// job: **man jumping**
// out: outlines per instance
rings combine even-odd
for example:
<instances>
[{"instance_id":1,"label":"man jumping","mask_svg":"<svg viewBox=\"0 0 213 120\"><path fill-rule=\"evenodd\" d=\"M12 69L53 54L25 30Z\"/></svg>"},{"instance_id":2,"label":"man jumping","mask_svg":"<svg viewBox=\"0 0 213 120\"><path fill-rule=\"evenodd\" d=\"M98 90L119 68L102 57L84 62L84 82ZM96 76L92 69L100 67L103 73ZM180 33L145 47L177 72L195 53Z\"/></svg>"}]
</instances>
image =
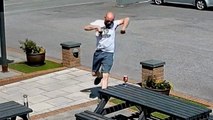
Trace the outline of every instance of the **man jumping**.
<instances>
[{"instance_id":1,"label":"man jumping","mask_svg":"<svg viewBox=\"0 0 213 120\"><path fill-rule=\"evenodd\" d=\"M96 46L96 50L93 57L92 74L93 76L97 76L94 82L95 85L99 84L101 82L102 89L106 89L108 85L109 74L113 64L113 60L115 45L115 32L118 26L120 26L122 27L120 32L121 34L125 34L126 33L126 29L129 23L129 19L128 17L121 19L117 20L113 20L115 19L115 15L111 12L107 12L104 18L104 20L97 20L84 27L85 31L90 31L94 30L96 33L96 37L97 41ZM99 70L101 67L101 72L99 72Z\"/></svg>"}]
</instances>

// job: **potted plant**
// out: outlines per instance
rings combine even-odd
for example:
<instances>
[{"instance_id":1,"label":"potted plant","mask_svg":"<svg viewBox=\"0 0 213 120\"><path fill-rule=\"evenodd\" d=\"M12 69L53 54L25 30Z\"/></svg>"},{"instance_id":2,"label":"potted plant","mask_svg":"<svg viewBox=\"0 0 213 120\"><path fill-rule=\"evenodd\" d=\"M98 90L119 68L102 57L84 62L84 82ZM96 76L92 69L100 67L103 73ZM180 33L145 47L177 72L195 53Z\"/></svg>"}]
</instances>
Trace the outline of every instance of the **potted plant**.
<instances>
[{"instance_id":1,"label":"potted plant","mask_svg":"<svg viewBox=\"0 0 213 120\"><path fill-rule=\"evenodd\" d=\"M157 77L153 76L148 76L146 80L145 81L145 88L146 88L153 91L159 92L164 94L169 95L169 93L171 89L171 84L165 80L159 80L155 78Z\"/></svg>"},{"instance_id":2,"label":"potted plant","mask_svg":"<svg viewBox=\"0 0 213 120\"><path fill-rule=\"evenodd\" d=\"M20 48L26 53L27 63L28 65L35 66L39 66L44 64L45 58L45 54L46 52L44 48L40 46L37 46L36 42L33 41L29 39L24 40L26 41L19 41L20 45Z\"/></svg>"}]
</instances>

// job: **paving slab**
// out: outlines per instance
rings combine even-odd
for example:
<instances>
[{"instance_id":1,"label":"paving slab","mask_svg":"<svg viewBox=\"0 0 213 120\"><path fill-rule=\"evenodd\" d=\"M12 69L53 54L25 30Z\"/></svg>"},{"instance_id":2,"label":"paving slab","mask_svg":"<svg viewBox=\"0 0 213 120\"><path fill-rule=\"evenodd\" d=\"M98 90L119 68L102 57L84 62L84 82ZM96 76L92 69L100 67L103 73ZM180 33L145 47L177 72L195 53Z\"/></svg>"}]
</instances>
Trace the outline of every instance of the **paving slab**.
<instances>
[{"instance_id":1,"label":"paving slab","mask_svg":"<svg viewBox=\"0 0 213 120\"><path fill-rule=\"evenodd\" d=\"M3 79L10 77L17 76L17 75L21 75L22 74L17 72L10 70L7 72L0 72L0 80ZM1 69L0 69L1 71L3 70Z\"/></svg>"}]
</instances>

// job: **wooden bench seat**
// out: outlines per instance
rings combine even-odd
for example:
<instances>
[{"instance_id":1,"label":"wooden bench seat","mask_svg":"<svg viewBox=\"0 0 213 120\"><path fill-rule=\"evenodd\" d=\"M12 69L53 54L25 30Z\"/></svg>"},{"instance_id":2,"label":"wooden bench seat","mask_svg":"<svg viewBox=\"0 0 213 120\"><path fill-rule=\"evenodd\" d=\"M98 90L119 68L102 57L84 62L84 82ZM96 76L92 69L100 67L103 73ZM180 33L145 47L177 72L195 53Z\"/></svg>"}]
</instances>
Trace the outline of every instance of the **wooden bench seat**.
<instances>
[{"instance_id":1,"label":"wooden bench seat","mask_svg":"<svg viewBox=\"0 0 213 120\"><path fill-rule=\"evenodd\" d=\"M86 111L79 113L75 114L76 120L112 120L114 119L108 118L106 117L100 114L99 114L86 110Z\"/></svg>"},{"instance_id":2,"label":"wooden bench seat","mask_svg":"<svg viewBox=\"0 0 213 120\"><path fill-rule=\"evenodd\" d=\"M28 120L27 115L28 114L33 111L32 110L32 109L29 108L25 106L14 101L8 101L10 102L0 103L0 120L8 120L6 119L16 120L17 115L18 116L22 118L24 120Z\"/></svg>"}]
</instances>

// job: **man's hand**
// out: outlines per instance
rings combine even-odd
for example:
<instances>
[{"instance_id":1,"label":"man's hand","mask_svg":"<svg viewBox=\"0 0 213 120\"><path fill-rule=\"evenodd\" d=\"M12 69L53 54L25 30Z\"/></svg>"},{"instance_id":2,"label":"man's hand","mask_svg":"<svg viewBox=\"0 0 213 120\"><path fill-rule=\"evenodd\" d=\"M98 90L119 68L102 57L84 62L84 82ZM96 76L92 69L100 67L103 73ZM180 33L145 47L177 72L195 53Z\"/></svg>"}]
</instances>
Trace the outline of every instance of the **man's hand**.
<instances>
[{"instance_id":1,"label":"man's hand","mask_svg":"<svg viewBox=\"0 0 213 120\"><path fill-rule=\"evenodd\" d=\"M103 31L99 31L99 34L102 35Z\"/></svg>"},{"instance_id":2,"label":"man's hand","mask_svg":"<svg viewBox=\"0 0 213 120\"><path fill-rule=\"evenodd\" d=\"M120 22L119 26L120 25L122 25L121 31L120 32L121 34L125 34L126 33L126 29L129 23L129 17L127 17L119 20Z\"/></svg>"},{"instance_id":3,"label":"man's hand","mask_svg":"<svg viewBox=\"0 0 213 120\"><path fill-rule=\"evenodd\" d=\"M102 28L99 26L97 26L97 30L99 33L100 34L104 33L103 32Z\"/></svg>"},{"instance_id":4,"label":"man's hand","mask_svg":"<svg viewBox=\"0 0 213 120\"><path fill-rule=\"evenodd\" d=\"M121 34L125 34L127 32L125 30L121 30L120 32Z\"/></svg>"}]
</instances>

